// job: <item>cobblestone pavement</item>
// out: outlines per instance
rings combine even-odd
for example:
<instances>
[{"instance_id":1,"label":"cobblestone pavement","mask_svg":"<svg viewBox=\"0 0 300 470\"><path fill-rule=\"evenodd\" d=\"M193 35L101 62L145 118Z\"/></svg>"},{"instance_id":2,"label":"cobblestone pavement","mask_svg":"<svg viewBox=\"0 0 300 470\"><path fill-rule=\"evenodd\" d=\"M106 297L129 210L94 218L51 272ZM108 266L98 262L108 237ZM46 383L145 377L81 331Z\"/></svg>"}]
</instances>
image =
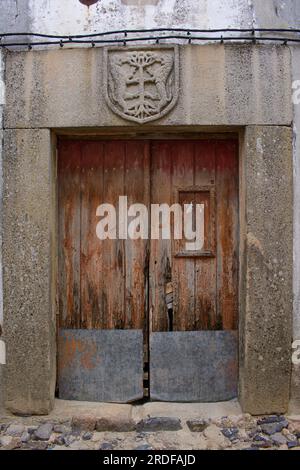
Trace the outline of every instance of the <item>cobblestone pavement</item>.
<instances>
[{"instance_id":1,"label":"cobblestone pavement","mask_svg":"<svg viewBox=\"0 0 300 470\"><path fill-rule=\"evenodd\" d=\"M16 449L33 450L181 450L232 449L258 450L267 449L300 450L300 419L290 419L283 416L253 417L246 415L231 416L211 420L198 417L185 421L174 417L148 417L136 422L130 419L102 418L86 415L80 415L67 420L51 420L41 417L38 421L32 418L3 419L0 423L0 450L12 450Z\"/></svg>"}]
</instances>

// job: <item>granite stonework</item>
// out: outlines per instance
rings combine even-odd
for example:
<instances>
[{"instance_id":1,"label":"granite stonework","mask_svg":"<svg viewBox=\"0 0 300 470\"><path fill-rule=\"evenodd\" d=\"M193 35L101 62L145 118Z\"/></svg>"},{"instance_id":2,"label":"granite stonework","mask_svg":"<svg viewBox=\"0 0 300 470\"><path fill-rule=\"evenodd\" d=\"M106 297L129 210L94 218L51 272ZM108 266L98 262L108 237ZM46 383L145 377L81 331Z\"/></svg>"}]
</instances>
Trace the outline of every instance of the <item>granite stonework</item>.
<instances>
[{"instance_id":1,"label":"granite stonework","mask_svg":"<svg viewBox=\"0 0 300 470\"><path fill-rule=\"evenodd\" d=\"M240 252L240 361L239 384L241 402L244 409L254 414L283 412L287 409L291 369L292 313L292 244L293 181L292 148L291 58L289 49L283 45L231 45L179 46L179 91L177 103L168 113L149 124L138 124L124 119L107 106L104 90L104 52L102 48L52 50L8 53L6 59L6 98L4 144L4 335L7 347L6 386L6 406L17 414L39 414L49 412L53 405L55 382L56 343L55 338L55 175L53 134L106 134L121 133L134 136L138 133L205 132L238 132L240 137L240 219L241 223Z\"/></svg>"}]
</instances>

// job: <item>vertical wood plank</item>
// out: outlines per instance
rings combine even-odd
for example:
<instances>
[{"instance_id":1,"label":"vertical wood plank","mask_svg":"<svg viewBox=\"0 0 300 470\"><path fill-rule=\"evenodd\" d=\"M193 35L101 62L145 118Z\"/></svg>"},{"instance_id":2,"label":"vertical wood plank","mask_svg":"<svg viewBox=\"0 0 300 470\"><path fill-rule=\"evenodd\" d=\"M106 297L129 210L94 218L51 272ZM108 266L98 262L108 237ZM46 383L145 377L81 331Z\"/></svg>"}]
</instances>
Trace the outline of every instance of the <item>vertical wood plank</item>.
<instances>
[{"instance_id":1,"label":"vertical wood plank","mask_svg":"<svg viewBox=\"0 0 300 470\"><path fill-rule=\"evenodd\" d=\"M149 280L150 288L150 331L168 331L168 312L165 297L165 287L167 283L171 281L172 273L172 255L171 242L168 240L157 240L151 239L150 248ZM165 203L171 206L173 198L172 189L172 158L170 152L170 145L168 141L155 141L151 143L151 204L160 204Z\"/></svg>"},{"instance_id":2,"label":"vertical wood plank","mask_svg":"<svg viewBox=\"0 0 300 470\"><path fill-rule=\"evenodd\" d=\"M148 300L148 277L149 239L141 239L133 240L128 238L124 241L126 260L125 267L126 271L125 276L125 327L130 328L143 329L146 334L147 328ZM125 163L125 184L124 193L128 198L128 208L132 204L144 204L149 211L150 193L150 174L149 143L144 141L130 141L125 143L126 160ZM130 217L129 223L134 218Z\"/></svg>"},{"instance_id":3,"label":"vertical wood plank","mask_svg":"<svg viewBox=\"0 0 300 470\"><path fill-rule=\"evenodd\" d=\"M105 322L107 328L123 329L125 325L125 271L124 267L125 261L124 240L120 240L117 236L117 240L107 239L102 242L102 268L104 283L103 282L102 292L104 307L106 314ZM125 148L124 143L120 141L106 141L104 144L104 193L105 203L111 204L117 209L119 202L119 196L124 194L124 188Z\"/></svg>"},{"instance_id":4,"label":"vertical wood plank","mask_svg":"<svg viewBox=\"0 0 300 470\"><path fill-rule=\"evenodd\" d=\"M59 154L58 163L58 248L59 252L58 261L58 288L59 308L60 326L63 328L80 328L80 178L81 150L79 142L65 141L60 141L58 147Z\"/></svg>"},{"instance_id":5,"label":"vertical wood plank","mask_svg":"<svg viewBox=\"0 0 300 470\"><path fill-rule=\"evenodd\" d=\"M102 258L103 250L102 246L103 242L98 239L96 233L96 226L98 222L96 215L97 208L103 200L103 148L104 144L101 142L87 142L82 142L81 181L81 260L81 328L103 328L105 325L105 307L102 300L103 279L102 272L103 262Z\"/></svg>"},{"instance_id":6,"label":"vertical wood plank","mask_svg":"<svg viewBox=\"0 0 300 470\"><path fill-rule=\"evenodd\" d=\"M194 329L195 314L195 260L192 258L174 258L174 243L172 243L173 258L172 269L173 297L173 320L174 330L179 331L191 330ZM176 193L179 188L190 187L194 185L194 149L195 145L193 141L173 141L170 145L170 152L172 160L172 174L173 202L178 202L178 196Z\"/></svg>"},{"instance_id":7,"label":"vertical wood plank","mask_svg":"<svg viewBox=\"0 0 300 470\"><path fill-rule=\"evenodd\" d=\"M195 259L195 317L194 330L203 330L218 329L216 314L216 257L208 258L203 257ZM206 141L195 142L195 185L200 186L205 186L215 188L215 146L214 142ZM206 240L210 236L209 231L210 227L208 225L214 224L215 215L212 213L206 214L205 221L205 236Z\"/></svg>"},{"instance_id":8,"label":"vertical wood plank","mask_svg":"<svg viewBox=\"0 0 300 470\"><path fill-rule=\"evenodd\" d=\"M218 318L224 330L233 330L237 328L238 308L238 238L239 234L238 229L238 156L237 143L233 141L221 141L216 143L216 187L217 209L216 217L217 229L217 257L218 261L217 276L217 294Z\"/></svg>"}]
</instances>

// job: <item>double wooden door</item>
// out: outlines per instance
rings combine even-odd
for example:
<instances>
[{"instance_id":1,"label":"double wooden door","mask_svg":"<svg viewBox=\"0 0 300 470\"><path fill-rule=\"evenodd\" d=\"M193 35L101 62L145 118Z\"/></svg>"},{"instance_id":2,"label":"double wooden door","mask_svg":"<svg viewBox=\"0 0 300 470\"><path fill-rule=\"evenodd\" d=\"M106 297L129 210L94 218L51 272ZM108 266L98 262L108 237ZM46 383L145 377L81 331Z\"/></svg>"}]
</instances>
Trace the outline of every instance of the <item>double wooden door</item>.
<instances>
[{"instance_id":1,"label":"double wooden door","mask_svg":"<svg viewBox=\"0 0 300 470\"><path fill-rule=\"evenodd\" d=\"M149 381L146 388L153 391L153 398L186 401L214 396L210 389L220 388L215 399L230 398L236 388L238 297L238 162L237 141L227 140L101 140L94 141L60 140L58 156L58 247L59 381L60 397L112 401L129 401L141 397L146 369ZM171 207L175 204L180 207L202 207L202 243L194 249L187 249L188 239L174 239L174 212L170 212L170 237L161 235L169 219L159 216L159 236L153 236L153 207ZM124 231L133 219L130 214L120 216L120 200L125 201L127 210L133 204L141 204L148 212L147 232L132 239ZM109 204L116 209L115 227L110 227L117 236L100 240L97 235L98 209L101 204ZM193 393L184 389L184 373L175 367L190 369ZM135 383L135 390L129 390L126 378ZM105 387L107 372L109 368L110 386ZM206 354L206 365L200 365L202 354ZM114 390L124 387L124 393L114 394ZM199 370L199 378L193 381L195 371ZM122 381L114 381L124 373ZM179 357L172 365L172 357ZM163 345L169 345L164 352Z\"/></svg>"}]
</instances>

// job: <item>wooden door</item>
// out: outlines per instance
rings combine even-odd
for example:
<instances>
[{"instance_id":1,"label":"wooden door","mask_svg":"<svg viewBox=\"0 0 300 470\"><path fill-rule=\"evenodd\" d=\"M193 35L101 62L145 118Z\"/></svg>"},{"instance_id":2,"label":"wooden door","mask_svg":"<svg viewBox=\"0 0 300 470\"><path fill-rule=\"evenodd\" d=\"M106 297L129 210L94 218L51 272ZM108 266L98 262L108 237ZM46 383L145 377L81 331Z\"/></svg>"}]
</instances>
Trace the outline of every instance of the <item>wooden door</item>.
<instances>
[{"instance_id":1,"label":"wooden door","mask_svg":"<svg viewBox=\"0 0 300 470\"><path fill-rule=\"evenodd\" d=\"M214 396L221 400L234 396L236 388L238 297L238 165L237 142L230 140L141 140L83 141L61 140L59 144L58 173L58 221L59 269L58 290L59 312L59 392L61 398L101 401L132 401L143 396L143 367L150 357L150 394L153 398L186 401ZM172 231L170 239L151 239L150 227L147 239L131 239L119 233L119 197L127 196L127 206L136 203L142 204L148 209L150 226L152 204L202 205L204 209L204 243L200 250L188 251L184 240L175 240ZM100 240L97 236L97 208L103 203L112 205L117 211L115 239ZM203 355L213 365L205 368L201 362ZM220 379L217 368L224 370ZM200 382L194 380L195 373ZM186 385L192 381L194 386Z\"/></svg>"},{"instance_id":2,"label":"wooden door","mask_svg":"<svg viewBox=\"0 0 300 470\"><path fill-rule=\"evenodd\" d=\"M144 344L147 343L148 315L148 240L131 240L117 235L116 239L98 239L96 230L99 220L96 209L102 204L110 204L116 209L117 225L119 218L119 196L127 196L128 205L138 201L148 207L150 194L149 161L149 144L143 141L77 141L61 140L59 144L58 175L58 213L59 277L58 288L59 310L59 393L61 398L100 401L130 401L143 397L143 378Z\"/></svg>"},{"instance_id":3,"label":"wooden door","mask_svg":"<svg viewBox=\"0 0 300 470\"><path fill-rule=\"evenodd\" d=\"M191 251L186 249L185 240L174 240L152 239L150 250L150 394L152 399L170 401L218 401L230 399L237 395L238 340L237 336L238 308L238 163L237 141L154 141L151 148L151 202L171 206L176 203L193 207L197 204L204 209L204 242L199 250Z\"/></svg>"}]
</instances>

